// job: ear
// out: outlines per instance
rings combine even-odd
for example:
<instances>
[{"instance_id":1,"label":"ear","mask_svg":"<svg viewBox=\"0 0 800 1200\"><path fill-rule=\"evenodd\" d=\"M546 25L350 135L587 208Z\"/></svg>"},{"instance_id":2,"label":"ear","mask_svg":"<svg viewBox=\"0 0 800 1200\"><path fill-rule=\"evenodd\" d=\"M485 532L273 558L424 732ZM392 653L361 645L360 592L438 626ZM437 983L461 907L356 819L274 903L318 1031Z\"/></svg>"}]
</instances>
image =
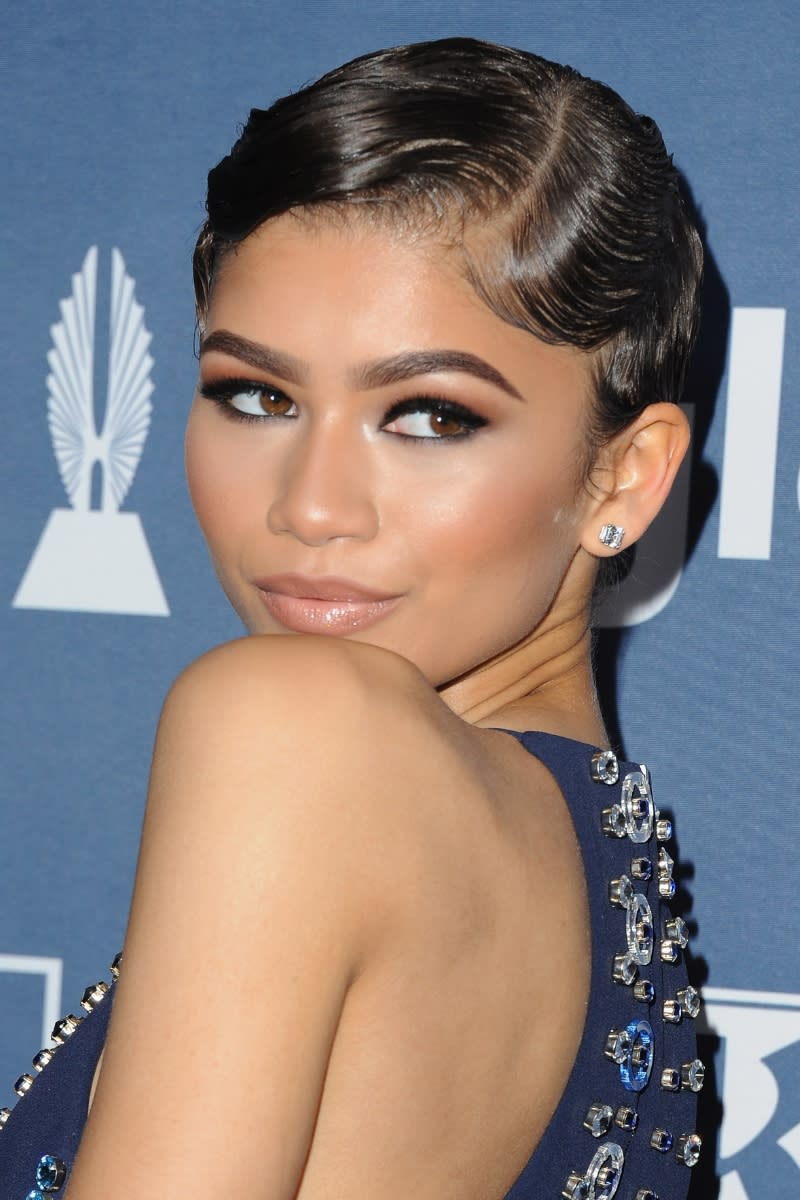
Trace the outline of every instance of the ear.
<instances>
[{"instance_id":1,"label":"ear","mask_svg":"<svg viewBox=\"0 0 800 1200\"><path fill-rule=\"evenodd\" d=\"M634 421L602 447L590 472L590 484L593 500L583 526L581 546L594 557L607 557L632 544L640 538L663 506L688 447L690 438L689 423L682 409L674 403L658 402L647 406ZM600 538L600 531L605 525L624 530L624 537L615 544L605 544Z\"/></svg>"}]
</instances>

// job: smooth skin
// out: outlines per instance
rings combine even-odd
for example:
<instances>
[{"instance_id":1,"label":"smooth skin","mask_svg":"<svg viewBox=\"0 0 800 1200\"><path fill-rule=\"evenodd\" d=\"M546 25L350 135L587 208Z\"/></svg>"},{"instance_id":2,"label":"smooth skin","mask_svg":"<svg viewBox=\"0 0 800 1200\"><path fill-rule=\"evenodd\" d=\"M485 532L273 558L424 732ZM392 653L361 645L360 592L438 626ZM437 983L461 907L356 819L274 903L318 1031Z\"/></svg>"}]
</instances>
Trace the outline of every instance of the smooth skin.
<instances>
[{"instance_id":1,"label":"smooth skin","mask_svg":"<svg viewBox=\"0 0 800 1200\"><path fill-rule=\"evenodd\" d=\"M590 460L586 434L592 392L590 356L540 342L491 314L465 281L458 249L365 222L290 214L267 223L222 262L203 334L200 381L187 432L187 467L193 499L222 586L252 635L207 654L180 677L167 699L159 730L124 963L99 1083L67 1200L249 1197L253 1200L501 1200L534 1149L564 1089L582 1031L589 983L589 918L580 856L565 802L548 771L500 729L542 729L604 746L590 667L589 605L605 521L626 527L626 545L640 537L663 503L689 441L685 418L675 406L656 402ZM394 598L385 613L363 630L300 636L277 621L256 581L287 574L346 578Z\"/></svg>"}]
</instances>

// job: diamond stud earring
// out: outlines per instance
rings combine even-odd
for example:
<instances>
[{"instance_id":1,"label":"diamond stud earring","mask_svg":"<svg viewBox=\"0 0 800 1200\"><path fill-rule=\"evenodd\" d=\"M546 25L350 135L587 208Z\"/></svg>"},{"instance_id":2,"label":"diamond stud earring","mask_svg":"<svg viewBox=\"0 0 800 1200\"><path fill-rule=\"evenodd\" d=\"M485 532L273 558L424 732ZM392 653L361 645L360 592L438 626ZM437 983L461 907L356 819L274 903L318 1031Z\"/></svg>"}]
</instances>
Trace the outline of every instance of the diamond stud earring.
<instances>
[{"instance_id":1,"label":"diamond stud earring","mask_svg":"<svg viewBox=\"0 0 800 1200\"><path fill-rule=\"evenodd\" d=\"M609 523L603 525L599 532L599 540L606 546L614 550L619 549L623 541L625 532L624 528L613 524Z\"/></svg>"}]
</instances>

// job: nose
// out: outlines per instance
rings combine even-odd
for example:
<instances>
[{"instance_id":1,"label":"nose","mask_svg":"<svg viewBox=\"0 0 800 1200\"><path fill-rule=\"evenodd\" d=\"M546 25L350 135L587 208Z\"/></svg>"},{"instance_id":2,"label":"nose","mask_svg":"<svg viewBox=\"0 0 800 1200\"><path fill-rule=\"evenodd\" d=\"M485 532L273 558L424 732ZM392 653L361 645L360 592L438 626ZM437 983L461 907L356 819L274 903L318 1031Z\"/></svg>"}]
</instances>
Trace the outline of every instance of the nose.
<instances>
[{"instance_id":1,"label":"nose","mask_svg":"<svg viewBox=\"0 0 800 1200\"><path fill-rule=\"evenodd\" d=\"M268 510L267 523L272 534L289 534L311 547L341 538L370 540L379 528L379 517L372 490L368 449L362 437L352 430L321 422L299 431L277 469L277 475L273 480L273 497Z\"/></svg>"}]
</instances>

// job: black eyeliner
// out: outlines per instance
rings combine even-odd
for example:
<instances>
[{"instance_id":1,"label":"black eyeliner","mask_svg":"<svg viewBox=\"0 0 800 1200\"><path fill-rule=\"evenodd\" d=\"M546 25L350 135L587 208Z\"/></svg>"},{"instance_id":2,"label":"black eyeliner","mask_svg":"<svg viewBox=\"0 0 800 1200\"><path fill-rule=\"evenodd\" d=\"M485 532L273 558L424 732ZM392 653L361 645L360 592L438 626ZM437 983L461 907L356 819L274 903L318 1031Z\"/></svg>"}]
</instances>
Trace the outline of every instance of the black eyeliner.
<instances>
[{"instance_id":1,"label":"black eyeliner","mask_svg":"<svg viewBox=\"0 0 800 1200\"><path fill-rule=\"evenodd\" d=\"M405 398L391 406L383 420L384 425L388 424L399 417L413 413L424 412L449 417L461 424L470 433L488 424L488 419L452 400L427 394L419 396ZM428 438L421 438L418 440L437 440Z\"/></svg>"}]
</instances>

